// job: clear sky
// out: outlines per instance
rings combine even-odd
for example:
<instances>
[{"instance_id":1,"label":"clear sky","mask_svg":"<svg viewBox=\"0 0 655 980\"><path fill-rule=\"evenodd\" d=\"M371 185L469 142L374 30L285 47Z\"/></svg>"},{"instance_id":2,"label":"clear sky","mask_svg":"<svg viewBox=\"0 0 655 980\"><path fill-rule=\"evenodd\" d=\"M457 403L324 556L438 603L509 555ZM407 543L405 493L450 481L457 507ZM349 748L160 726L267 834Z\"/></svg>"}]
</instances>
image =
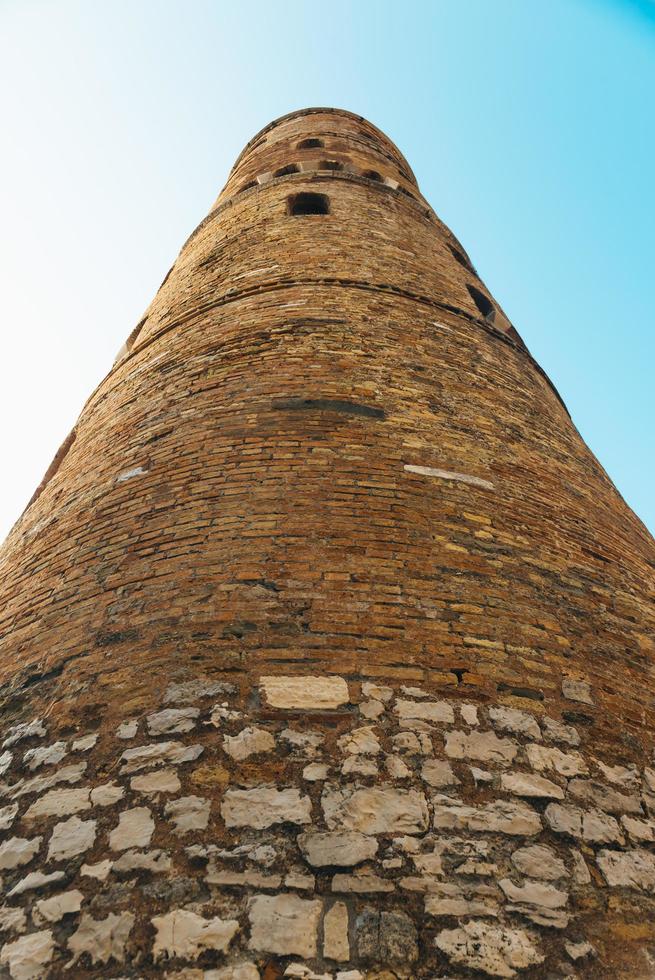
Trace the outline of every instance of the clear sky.
<instances>
[{"instance_id":1,"label":"clear sky","mask_svg":"<svg viewBox=\"0 0 655 980\"><path fill-rule=\"evenodd\" d=\"M243 144L273 117L310 105L342 106L365 116L389 134L409 160L425 196L466 247L484 280L562 394L576 425L629 504L655 530L654 268L655 167L655 4L646 0L334 0L326 4L296 0L110 0L0 0L0 83L3 145L0 160L1 337L0 408L3 467L0 483L0 539L18 517L89 395L151 299L188 234L206 214Z\"/></svg>"}]
</instances>

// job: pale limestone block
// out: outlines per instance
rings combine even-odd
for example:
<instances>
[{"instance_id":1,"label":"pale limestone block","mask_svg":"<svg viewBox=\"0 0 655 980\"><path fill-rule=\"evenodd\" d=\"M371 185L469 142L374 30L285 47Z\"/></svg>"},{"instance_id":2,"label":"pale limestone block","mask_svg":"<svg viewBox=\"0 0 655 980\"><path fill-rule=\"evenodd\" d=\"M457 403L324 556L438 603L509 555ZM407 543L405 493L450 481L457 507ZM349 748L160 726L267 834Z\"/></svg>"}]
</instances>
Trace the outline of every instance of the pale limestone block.
<instances>
[{"instance_id":1,"label":"pale limestone block","mask_svg":"<svg viewBox=\"0 0 655 980\"><path fill-rule=\"evenodd\" d=\"M590 705L594 704L591 694L591 686L589 682L569 677L564 677L562 681L562 691L563 695L566 699Z\"/></svg>"},{"instance_id":2,"label":"pale limestone block","mask_svg":"<svg viewBox=\"0 0 655 980\"><path fill-rule=\"evenodd\" d=\"M594 947L588 941L573 942L569 941L565 941L564 946L570 958L575 961L586 957L595 953Z\"/></svg>"},{"instance_id":3,"label":"pale limestone block","mask_svg":"<svg viewBox=\"0 0 655 980\"><path fill-rule=\"evenodd\" d=\"M6 737L2 744L2 748L8 748L24 739L32 737L44 737L46 734L46 729L42 720L37 718L25 723L18 724L10 728Z\"/></svg>"},{"instance_id":4,"label":"pale limestone block","mask_svg":"<svg viewBox=\"0 0 655 980\"><path fill-rule=\"evenodd\" d=\"M349 702L349 693L347 683L341 676L265 676L260 678L260 685L264 699L270 706L285 709L326 710L333 710Z\"/></svg>"},{"instance_id":5,"label":"pale limestone block","mask_svg":"<svg viewBox=\"0 0 655 980\"><path fill-rule=\"evenodd\" d=\"M568 893L556 888L552 885L541 881L526 879L520 887L516 885L509 879L503 879L499 881L499 885L509 900L516 903L538 906L551 909L561 908L566 905L568 898Z\"/></svg>"},{"instance_id":6,"label":"pale limestone block","mask_svg":"<svg viewBox=\"0 0 655 980\"><path fill-rule=\"evenodd\" d=\"M578 838L582 838L582 810L573 806L562 804L551 804L546 807L544 814L547 824L554 832L566 834Z\"/></svg>"},{"instance_id":7,"label":"pale limestone block","mask_svg":"<svg viewBox=\"0 0 655 980\"><path fill-rule=\"evenodd\" d=\"M79 781L87 767L87 763L83 761L65 766L48 775L35 777L21 782L11 787L11 794L14 799L30 793L40 794L61 782L71 784Z\"/></svg>"},{"instance_id":8,"label":"pale limestone block","mask_svg":"<svg viewBox=\"0 0 655 980\"><path fill-rule=\"evenodd\" d=\"M548 798L560 800L564 798L564 791L559 785L544 777L529 773L513 772L511 773L503 773L501 777L501 789L514 795L531 798Z\"/></svg>"},{"instance_id":9,"label":"pale limestone block","mask_svg":"<svg viewBox=\"0 0 655 980\"><path fill-rule=\"evenodd\" d=\"M387 703L392 698L393 694L393 689L387 686L383 686L370 682L364 682L362 685L362 692L366 697Z\"/></svg>"},{"instance_id":10,"label":"pale limestone block","mask_svg":"<svg viewBox=\"0 0 655 980\"><path fill-rule=\"evenodd\" d=\"M252 963L243 962L216 969L203 971L203 980L260 980L260 973L258 968Z\"/></svg>"},{"instance_id":11,"label":"pale limestone block","mask_svg":"<svg viewBox=\"0 0 655 980\"><path fill-rule=\"evenodd\" d=\"M433 746L431 740L427 734L405 731L392 736L392 743L396 751L411 754L431 755L433 751Z\"/></svg>"},{"instance_id":12,"label":"pale limestone block","mask_svg":"<svg viewBox=\"0 0 655 980\"><path fill-rule=\"evenodd\" d=\"M124 797L125 793L124 788L113 783L107 783L95 787L91 790L90 799L92 805L101 807L114 805Z\"/></svg>"},{"instance_id":13,"label":"pale limestone block","mask_svg":"<svg viewBox=\"0 0 655 980\"><path fill-rule=\"evenodd\" d=\"M638 819L624 815L621 819L622 824L632 840L649 843L655 842L655 821Z\"/></svg>"},{"instance_id":14,"label":"pale limestone block","mask_svg":"<svg viewBox=\"0 0 655 980\"><path fill-rule=\"evenodd\" d=\"M26 929L27 921L25 912L21 907L13 908L5 905L0 908L0 931L5 932L23 933Z\"/></svg>"},{"instance_id":15,"label":"pale limestone block","mask_svg":"<svg viewBox=\"0 0 655 980\"><path fill-rule=\"evenodd\" d=\"M49 842L48 859L57 861L66 860L90 849L95 842L96 830L96 820L90 820L84 821L75 815L66 820L55 825Z\"/></svg>"},{"instance_id":16,"label":"pale limestone block","mask_svg":"<svg viewBox=\"0 0 655 980\"><path fill-rule=\"evenodd\" d=\"M637 795L628 796L596 780L575 778L571 780L568 787L569 794L575 799L587 804L595 806L607 812L619 815L628 814L642 815L641 801Z\"/></svg>"},{"instance_id":17,"label":"pale limestone block","mask_svg":"<svg viewBox=\"0 0 655 980\"><path fill-rule=\"evenodd\" d=\"M420 699L425 698L430 698L432 695L421 688L411 686L401 685L401 693L411 698L416 698Z\"/></svg>"},{"instance_id":18,"label":"pale limestone block","mask_svg":"<svg viewBox=\"0 0 655 980\"><path fill-rule=\"evenodd\" d=\"M337 743L342 752L346 752L352 754L365 754L374 755L380 752L380 743L375 731L372 727L363 727L353 730L340 737Z\"/></svg>"},{"instance_id":19,"label":"pale limestone block","mask_svg":"<svg viewBox=\"0 0 655 980\"><path fill-rule=\"evenodd\" d=\"M412 777L412 772L405 762L398 756L394 754L395 755L387 755L385 759L385 767L390 776L394 779L404 779Z\"/></svg>"},{"instance_id":20,"label":"pale limestone block","mask_svg":"<svg viewBox=\"0 0 655 980\"><path fill-rule=\"evenodd\" d=\"M155 873L168 873L172 867L171 857L165 852L159 849L143 852L135 850L124 851L111 867L117 874L129 873L135 870L145 870Z\"/></svg>"},{"instance_id":21,"label":"pale limestone block","mask_svg":"<svg viewBox=\"0 0 655 980\"><path fill-rule=\"evenodd\" d=\"M655 855L639 848L623 852L611 850L601 850L597 855L597 863L607 882L612 887L627 887L646 892L650 894L655 894Z\"/></svg>"},{"instance_id":22,"label":"pale limestone block","mask_svg":"<svg viewBox=\"0 0 655 980\"><path fill-rule=\"evenodd\" d=\"M333 892L360 894L391 892L395 890L395 885L393 881L379 876L368 870L364 870L353 874L335 874L332 880L331 887Z\"/></svg>"},{"instance_id":23,"label":"pale limestone block","mask_svg":"<svg viewBox=\"0 0 655 980\"><path fill-rule=\"evenodd\" d=\"M301 732L291 729L284 729L280 734L280 739L286 741L291 745L293 749L297 749L310 757L316 754L318 748L324 740L324 735L318 732Z\"/></svg>"},{"instance_id":24,"label":"pale limestone block","mask_svg":"<svg viewBox=\"0 0 655 980\"><path fill-rule=\"evenodd\" d=\"M581 853L576 848L570 847L569 852L571 857L572 865L571 877L575 884L580 885L584 885L590 883L591 877L588 867Z\"/></svg>"},{"instance_id":25,"label":"pale limestone block","mask_svg":"<svg viewBox=\"0 0 655 980\"><path fill-rule=\"evenodd\" d=\"M422 721L440 724L454 724L454 713L452 705L445 701L433 702L397 700L394 706L394 711L398 716L400 721L407 721L416 719Z\"/></svg>"},{"instance_id":26,"label":"pale limestone block","mask_svg":"<svg viewBox=\"0 0 655 980\"><path fill-rule=\"evenodd\" d=\"M66 743L61 740L49 746L41 746L28 750L23 757L23 762L31 770L38 768L42 765L54 765L61 761L68 753L68 749Z\"/></svg>"},{"instance_id":27,"label":"pale limestone block","mask_svg":"<svg viewBox=\"0 0 655 980\"><path fill-rule=\"evenodd\" d=\"M514 977L517 971L538 965L544 961L544 957L531 937L523 930L506 928L474 920L454 929L440 931L435 940L437 947L448 956L453 963L494 976L506 978Z\"/></svg>"},{"instance_id":28,"label":"pale limestone block","mask_svg":"<svg viewBox=\"0 0 655 980\"><path fill-rule=\"evenodd\" d=\"M388 787L361 788L357 789L326 787L321 802L327 825L332 830L340 828L357 831L367 834L389 833L402 834L422 834L428 827L429 816L426 800L423 794L413 790L399 790Z\"/></svg>"},{"instance_id":29,"label":"pale limestone block","mask_svg":"<svg viewBox=\"0 0 655 980\"><path fill-rule=\"evenodd\" d=\"M615 819L599 810L583 811L582 822L582 835L584 840L595 843L614 843L625 844L625 839Z\"/></svg>"},{"instance_id":30,"label":"pale limestone block","mask_svg":"<svg viewBox=\"0 0 655 980\"><path fill-rule=\"evenodd\" d=\"M492 917L497 917L499 912L497 903L480 899L469 899L462 897L446 897L434 894L428 894L425 898L425 913L437 917L448 917L452 916L461 919L477 916Z\"/></svg>"},{"instance_id":31,"label":"pale limestone block","mask_svg":"<svg viewBox=\"0 0 655 980\"><path fill-rule=\"evenodd\" d=\"M350 960L350 947L348 935L348 908L343 902L336 902L325 914L323 927L324 929L323 954L325 958L339 962L344 962Z\"/></svg>"},{"instance_id":32,"label":"pale limestone block","mask_svg":"<svg viewBox=\"0 0 655 980\"><path fill-rule=\"evenodd\" d=\"M489 783L494 781L494 774L486 770L483 770L477 767L469 766L470 771L476 785L480 783Z\"/></svg>"},{"instance_id":33,"label":"pale limestone block","mask_svg":"<svg viewBox=\"0 0 655 980\"><path fill-rule=\"evenodd\" d=\"M378 843L376 839L355 831L336 831L320 832L305 832L297 837L297 842L307 861L314 867L334 866L349 867L374 857L378 849Z\"/></svg>"},{"instance_id":34,"label":"pale limestone block","mask_svg":"<svg viewBox=\"0 0 655 980\"><path fill-rule=\"evenodd\" d=\"M15 803L0 808L0 830L6 830L10 828L14 821L19 809L19 804Z\"/></svg>"},{"instance_id":35,"label":"pale limestone block","mask_svg":"<svg viewBox=\"0 0 655 980\"><path fill-rule=\"evenodd\" d=\"M449 757L457 759L467 759L507 766L513 762L518 750L518 745L514 741L504 738L499 738L492 732L484 732L476 731L468 733L460 730L454 730L446 734L445 752Z\"/></svg>"},{"instance_id":36,"label":"pale limestone block","mask_svg":"<svg viewBox=\"0 0 655 980\"><path fill-rule=\"evenodd\" d=\"M612 766L604 764L601 760L594 760L597 767L601 770L607 781L628 790L638 791L640 786L639 771L635 765L631 765L626 767L619 765Z\"/></svg>"},{"instance_id":37,"label":"pale limestone block","mask_svg":"<svg viewBox=\"0 0 655 980\"><path fill-rule=\"evenodd\" d=\"M200 712L198 708L188 707L184 708L168 708L148 716L146 720L150 735L185 733L193 730Z\"/></svg>"},{"instance_id":38,"label":"pale limestone block","mask_svg":"<svg viewBox=\"0 0 655 980\"><path fill-rule=\"evenodd\" d=\"M343 775L357 775L373 777L378 776L378 767L374 761L362 756L354 755L348 757L340 767Z\"/></svg>"},{"instance_id":39,"label":"pale limestone block","mask_svg":"<svg viewBox=\"0 0 655 980\"><path fill-rule=\"evenodd\" d=\"M568 877L568 872L564 863L550 847L535 844L517 849L511 854L511 861L520 873L532 878L542 878L548 880L555 880Z\"/></svg>"},{"instance_id":40,"label":"pale limestone block","mask_svg":"<svg viewBox=\"0 0 655 980\"><path fill-rule=\"evenodd\" d=\"M421 778L430 786L436 788L459 785L460 781L454 774L449 762L442 760L429 759L423 763L421 771Z\"/></svg>"},{"instance_id":41,"label":"pale limestone block","mask_svg":"<svg viewBox=\"0 0 655 980\"><path fill-rule=\"evenodd\" d=\"M576 748L581 742L579 734L575 728L555 719L546 716L541 719L544 738L550 742L559 742Z\"/></svg>"},{"instance_id":42,"label":"pale limestone block","mask_svg":"<svg viewBox=\"0 0 655 980\"><path fill-rule=\"evenodd\" d=\"M284 876L284 886L290 888L294 888L302 890L315 891L315 877L312 875L304 874L296 870L292 870Z\"/></svg>"},{"instance_id":43,"label":"pale limestone block","mask_svg":"<svg viewBox=\"0 0 655 980\"><path fill-rule=\"evenodd\" d=\"M202 754L204 747L198 743L188 746L178 741L166 741L128 749L122 753L121 759L125 764L121 770L121 774L127 774L160 765L179 765L186 762L194 761Z\"/></svg>"},{"instance_id":44,"label":"pale limestone block","mask_svg":"<svg viewBox=\"0 0 655 980\"><path fill-rule=\"evenodd\" d=\"M306 900L291 894L282 894L274 896L256 895L249 901L249 913L251 928L249 946L253 949L280 955L296 955L306 958L315 958L317 949L318 926L323 904L320 900Z\"/></svg>"},{"instance_id":45,"label":"pale limestone block","mask_svg":"<svg viewBox=\"0 0 655 980\"><path fill-rule=\"evenodd\" d=\"M531 836L541 831L542 825L539 814L526 804L499 800L478 807L468 806L459 801L443 795L435 795L434 800L434 829L449 829L494 832L520 836Z\"/></svg>"},{"instance_id":46,"label":"pale limestone block","mask_svg":"<svg viewBox=\"0 0 655 980\"><path fill-rule=\"evenodd\" d=\"M132 777L130 781L130 786L133 791L142 793L146 795L152 795L176 793L180 791L181 787L181 783L177 774L174 769L164 769L138 776Z\"/></svg>"},{"instance_id":47,"label":"pale limestone block","mask_svg":"<svg viewBox=\"0 0 655 980\"><path fill-rule=\"evenodd\" d=\"M254 727L247 727L235 736L223 736L223 750L235 760L241 761L254 754L272 751L275 747L275 741L272 735L266 730Z\"/></svg>"},{"instance_id":48,"label":"pale limestone block","mask_svg":"<svg viewBox=\"0 0 655 980\"><path fill-rule=\"evenodd\" d=\"M13 754L9 751L4 751L0 756L0 777L4 776L10 767L12 763L13 759Z\"/></svg>"},{"instance_id":49,"label":"pale limestone block","mask_svg":"<svg viewBox=\"0 0 655 980\"><path fill-rule=\"evenodd\" d=\"M166 805L164 809L165 816L175 824L175 833L182 834L197 830L204 830L207 826L210 814L211 801L195 796L189 796L170 801Z\"/></svg>"},{"instance_id":50,"label":"pale limestone block","mask_svg":"<svg viewBox=\"0 0 655 980\"><path fill-rule=\"evenodd\" d=\"M219 694L230 695L237 693L237 689L234 684L222 681L213 681L208 678L199 677L185 682L172 683L168 686L164 695L163 703L177 703L188 704L207 697L214 697Z\"/></svg>"},{"instance_id":51,"label":"pale limestone block","mask_svg":"<svg viewBox=\"0 0 655 980\"><path fill-rule=\"evenodd\" d=\"M35 902L33 918L37 926L46 922L59 922L65 915L79 912L84 898L83 893L76 889Z\"/></svg>"},{"instance_id":52,"label":"pale limestone block","mask_svg":"<svg viewBox=\"0 0 655 980\"><path fill-rule=\"evenodd\" d=\"M244 826L262 830L276 823L288 822L299 824L311 823L311 801L309 797L301 795L299 790L290 788L282 790L269 786L262 786L247 790L227 790L221 805L221 813L227 827Z\"/></svg>"},{"instance_id":53,"label":"pale limestone block","mask_svg":"<svg viewBox=\"0 0 655 980\"><path fill-rule=\"evenodd\" d=\"M40 889L63 879L65 875L63 871L58 871L47 874L37 871L29 873L22 879L7 893L7 897L11 898L29 891Z\"/></svg>"},{"instance_id":54,"label":"pale limestone block","mask_svg":"<svg viewBox=\"0 0 655 980\"><path fill-rule=\"evenodd\" d=\"M487 712L495 728L516 734L529 736L534 739L541 739L541 731L534 716L519 710L503 706L501 707L490 707Z\"/></svg>"},{"instance_id":55,"label":"pale limestone block","mask_svg":"<svg viewBox=\"0 0 655 980\"><path fill-rule=\"evenodd\" d=\"M136 736L138 728L138 719L129 719L122 722L118 727L116 731L116 735L119 739L126 740L130 740Z\"/></svg>"},{"instance_id":56,"label":"pale limestone block","mask_svg":"<svg viewBox=\"0 0 655 980\"><path fill-rule=\"evenodd\" d=\"M542 746L532 743L524 747L532 768L541 771L552 769L561 775L569 777L587 774L589 770L586 762L578 752L563 753L559 748Z\"/></svg>"},{"instance_id":57,"label":"pale limestone block","mask_svg":"<svg viewBox=\"0 0 655 980\"><path fill-rule=\"evenodd\" d=\"M40 836L30 839L12 837L0 845L0 870L11 870L24 865L30 862L38 851L43 838Z\"/></svg>"},{"instance_id":58,"label":"pale limestone block","mask_svg":"<svg viewBox=\"0 0 655 980\"><path fill-rule=\"evenodd\" d=\"M66 966L66 970L75 965L84 953L88 953L92 963L106 963L113 959L120 963L124 962L126 945L135 920L134 914L126 911L119 914L110 914L104 919L96 920L87 913L82 913L78 928L68 940L68 948L73 953L73 957Z\"/></svg>"},{"instance_id":59,"label":"pale limestone block","mask_svg":"<svg viewBox=\"0 0 655 980\"><path fill-rule=\"evenodd\" d=\"M311 763L304 768L302 774L304 779L311 782L316 781L323 781L328 777L329 769L327 765L322 763Z\"/></svg>"},{"instance_id":60,"label":"pale limestone block","mask_svg":"<svg viewBox=\"0 0 655 980\"><path fill-rule=\"evenodd\" d=\"M210 869L205 879L208 884L228 886L235 886L271 890L275 891L279 890L282 884L282 876L278 874L264 874L258 871L235 871Z\"/></svg>"},{"instance_id":61,"label":"pale limestone block","mask_svg":"<svg viewBox=\"0 0 655 980\"><path fill-rule=\"evenodd\" d=\"M460 707L460 712L462 720L464 723L470 726L477 726L479 723L477 706L469 703L463 703Z\"/></svg>"},{"instance_id":62,"label":"pale limestone block","mask_svg":"<svg viewBox=\"0 0 655 980\"><path fill-rule=\"evenodd\" d=\"M174 910L164 915L153 917L152 923L156 930L156 935L153 950L154 960L176 957L195 959L205 950L226 951L230 943L239 930L238 920L217 917L206 919L192 911L184 910Z\"/></svg>"},{"instance_id":63,"label":"pale limestone block","mask_svg":"<svg viewBox=\"0 0 655 980\"><path fill-rule=\"evenodd\" d=\"M112 860L106 859L91 865L83 864L80 871L80 875L90 877L102 881L106 880L112 867Z\"/></svg>"},{"instance_id":64,"label":"pale limestone block","mask_svg":"<svg viewBox=\"0 0 655 980\"><path fill-rule=\"evenodd\" d=\"M24 820L34 820L42 817L55 816L65 816L91 808L89 787L70 789L59 789L51 790L35 801L24 814Z\"/></svg>"},{"instance_id":65,"label":"pale limestone block","mask_svg":"<svg viewBox=\"0 0 655 980\"><path fill-rule=\"evenodd\" d=\"M86 752L93 748L97 742L99 737L98 733L90 733L73 741L72 746L72 751L81 751Z\"/></svg>"},{"instance_id":66,"label":"pale limestone block","mask_svg":"<svg viewBox=\"0 0 655 980\"><path fill-rule=\"evenodd\" d=\"M119 816L119 824L109 833L109 845L112 850L126 850L130 848L143 848L149 845L155 826L151 812L147 807L136 807L122 812Z\"/></svg>"},{"instance_id":67,"label":"pale limestone block","mask_svg":"<svg viewBox=\"0 0 655 980\"><path fill-rule=\"evenodd\" d=\"M0 964L7 967L12 980L40 980L47 975L46 969L53 956L55 945L51 931L45 930L29 934L3 946L0 955Z\"/></svg>"},{"instance_id":68,"label":"pale limestone block","mask_svg":"<svg viewBox=\"0 0 655 980\"><path fill-rule=\"evenodd\" d=\"M359 704L359 711L362 716L370 720L377 720L384 712L385 708L383 702L373 699Z\"/></svg>"}]
</instances>

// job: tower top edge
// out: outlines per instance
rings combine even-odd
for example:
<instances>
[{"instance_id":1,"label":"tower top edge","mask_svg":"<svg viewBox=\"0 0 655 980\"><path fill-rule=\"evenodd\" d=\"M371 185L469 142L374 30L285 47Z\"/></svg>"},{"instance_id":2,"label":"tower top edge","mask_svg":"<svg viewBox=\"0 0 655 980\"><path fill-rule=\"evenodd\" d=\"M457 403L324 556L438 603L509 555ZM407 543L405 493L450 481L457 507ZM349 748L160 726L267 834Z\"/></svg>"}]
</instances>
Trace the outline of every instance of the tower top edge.
<instances>
[{"instance_id":1,"label":"tower top edge","mask_svg":"<svg viewBox=\"0 0 655 980\"><path fill-rule=\"evenodd\" d=\"M392 140L378 127L365 117L352 111L335 107L317 106L294 110L277 117L256 132L243 148L236 160L232 170L236 168L245 155L268 133L281 124L295 118L320 114L329 114L346 118L364 124L371 129L392 152L406 169L416 184L416 178L410 164Z\"/></svg>"}]
</instances>

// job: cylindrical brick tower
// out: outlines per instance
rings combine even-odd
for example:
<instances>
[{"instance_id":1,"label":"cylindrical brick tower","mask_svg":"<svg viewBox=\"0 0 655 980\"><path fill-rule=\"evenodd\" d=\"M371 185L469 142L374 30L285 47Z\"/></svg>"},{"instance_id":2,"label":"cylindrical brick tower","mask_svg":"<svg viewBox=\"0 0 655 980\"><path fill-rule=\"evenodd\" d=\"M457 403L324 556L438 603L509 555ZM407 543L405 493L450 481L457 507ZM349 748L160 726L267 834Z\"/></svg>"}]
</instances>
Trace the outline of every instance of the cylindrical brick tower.
<instances>
[{"instance_id":1,"label":"cylindrical brick tower","mask_svg":"<svg viewBox=\"0 0 655 980\"><path fill-rule=\"evenodd\" d=\"M424 200L408 165L393 144L365 119L338 109L308 109L271 123L246 146L211 212L191 237L107 377L98 387L2 550L0 595L2 747L0 753L1 974L15 979L73 977L252 980L256 978L655 977L654 543L582 441L556 392L476 273L465 251Z\"/></svg>"}]
</instances>

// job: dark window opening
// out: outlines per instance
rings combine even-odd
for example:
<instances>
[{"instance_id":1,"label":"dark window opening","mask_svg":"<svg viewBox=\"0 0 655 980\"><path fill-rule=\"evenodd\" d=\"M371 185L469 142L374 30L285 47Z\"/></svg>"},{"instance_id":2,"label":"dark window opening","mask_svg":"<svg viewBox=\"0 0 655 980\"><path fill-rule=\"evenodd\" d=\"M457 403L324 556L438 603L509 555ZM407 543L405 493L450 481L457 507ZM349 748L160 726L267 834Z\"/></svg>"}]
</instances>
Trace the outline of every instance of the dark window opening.
<instances>
[{"instance_id":1,"label":"dark window opening","mask_svg":"<svg viewBox=\"0 0 655 980\"><path fill-rule=\"evenodd\" d=\"M450 251L457 262L465 268L470 271L472 270L472 266L464 254L452 245L447 245Z\"/></svg>"},{"instance_id":2,"label":"dark window opening","mask_svg":"<svg viewBox=\"0 0 655 980\"><path fill-rule=\"evenodd\" d=\"M323 215L329 213L329 199L326 195L314 193L305 192L293 196L288 199L288 213L295 216L316 214Z\"/></svg>"},{"instance_id":3,"label":"dark window opening","mask_svg":"<svg viewBox=\"0 0 655 980\"><path fill-rule=\"evenodd\" d=\"M379 182L382 182L382 177L380 173L376 171L372 170L368 170L363 172L362 176L367 179Z\"/></svg>"},{"instance_id":4,"label":"dark window opening","mask_svg":"<svg viewBox=\"0 0 655 980\"><path fill-rule=\"evenodd\" d=\"M257 186L257 181L251 181L240 188L239 193L241 193L252 188Z\"/></svg>"},{"instance_id":5,"label":"dark window opening","mask_svg":"<svg viewBox=\"0 0 655 980\"><path fill-rule=\"evenodd\" d=\"M341 162L333 160L324 160L319 162L318 170L322 170L339 171L343 170L343 165Z\"/></svg>"},{"instance_id":6,"label":"dark window opening","mask_svg":"<svg viewBox=\"0 0 655 980\"><path fill-rule=\"evenodd\" d=\"M491 323L495 320L495 309L488 297L474 286L467 284L467 289L472 299L482 316Z\"/></svg>"},{"instance_id":7,"label":"dark window opening","mask_svg":"<svg viewBox=\"0 0 655 980\"><path fill-rule=\"evenodd\" d=\"M321 148L325 146L323 140L316 138L309 138L302 141L298 144L298 149L308 149Z\"/></svg>"},{"instance_id":8,"label":"dark window opening","mask_svg":"<svg viewBox=\"0 0 655 980\"><path fill-rule=\"evenodd\" d=\"M273 175L275 178L280 177L292 174L299 173L301 169L295 164L290 164L275 171Z\"/></svg>"}]
</instances>

